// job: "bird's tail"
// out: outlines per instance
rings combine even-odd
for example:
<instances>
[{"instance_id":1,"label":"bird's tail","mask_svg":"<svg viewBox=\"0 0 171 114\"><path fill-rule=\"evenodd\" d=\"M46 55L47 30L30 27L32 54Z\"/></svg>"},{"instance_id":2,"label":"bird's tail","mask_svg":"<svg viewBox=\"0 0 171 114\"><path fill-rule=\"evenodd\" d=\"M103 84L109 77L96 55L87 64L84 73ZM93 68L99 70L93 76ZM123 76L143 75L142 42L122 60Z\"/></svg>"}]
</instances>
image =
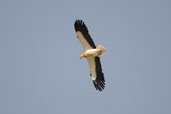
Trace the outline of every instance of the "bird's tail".
<instances>
[{"instance_id":1,"label":"bird's tail","mask_svg":"<svg viewBox=\"0 0 171 114\"><path fill-rule=\"evenodd\" d=\"M102 57L106 54L107 50L106 48L100 45L96 48L97 50L97 55L98 57Z\"/></svg>"}]
</instances>

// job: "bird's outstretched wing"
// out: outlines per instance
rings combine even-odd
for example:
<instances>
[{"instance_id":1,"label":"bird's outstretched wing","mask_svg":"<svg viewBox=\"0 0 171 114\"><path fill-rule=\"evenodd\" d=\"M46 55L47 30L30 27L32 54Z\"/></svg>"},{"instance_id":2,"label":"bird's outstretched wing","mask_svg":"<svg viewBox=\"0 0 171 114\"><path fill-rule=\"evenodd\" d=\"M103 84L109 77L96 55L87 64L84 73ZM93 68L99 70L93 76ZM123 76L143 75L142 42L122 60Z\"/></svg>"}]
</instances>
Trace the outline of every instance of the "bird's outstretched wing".
<instances>
[{"instance_id":1,"label":"bird's outstretched wing","mask_svg":"<svg viewBox=\"0 0 171 114\"><path fill-rule=\"evenodd\" d=\"M82 45L84 49L84 51L89 50L87 49L92 49L96 48L96 47L90 35L89 34L88 30L85 24L82 20L76 20L74 25L78 40L79 40Z\"/></svg>"},{"instance_id":2,"label":"bird's outstretched wing","mask_svg":"<svg viewBox=\"0 0 171 114\"><path fill-rule=\"evenodd\" d=\"M104 76L102 70L100 59L99 57L91 57L93 58L89 58L87 59L89 64L91 79L92 77L93 83L94 85L97 90L102 91L104 89L105 85L105 81Z\"/></svg>"}]
</instances>

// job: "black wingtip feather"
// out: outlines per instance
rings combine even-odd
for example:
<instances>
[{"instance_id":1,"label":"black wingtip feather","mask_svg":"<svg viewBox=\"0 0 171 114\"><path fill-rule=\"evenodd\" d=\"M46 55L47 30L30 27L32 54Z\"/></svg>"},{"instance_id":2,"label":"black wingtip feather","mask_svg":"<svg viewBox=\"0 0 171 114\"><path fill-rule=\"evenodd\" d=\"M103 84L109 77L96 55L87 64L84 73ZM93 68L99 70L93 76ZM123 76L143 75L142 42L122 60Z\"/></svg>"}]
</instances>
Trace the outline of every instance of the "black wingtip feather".
<instances>
[{"instance_id":1,"label":"black wingtip feather","mask_svg":"<svg viewBox=\"0 0 171 114\"><path fill-rule=\"evenodd\" d=\"M88 32L88 30L84 22L82 21L84 20L77 19L74 24L75 30L75 31Z\"/></svg>"},{"instance_id":2,"label":"black wingtip feather","mask_svg":"<svg viewBox=\"0 0 171 114\"><path fill-rule=\"evenodd\" d=\"M95 86L96 90L103 91L103 90L105 87L105 80L93 80L94 88Z\"/></svg>"}]
</instances>

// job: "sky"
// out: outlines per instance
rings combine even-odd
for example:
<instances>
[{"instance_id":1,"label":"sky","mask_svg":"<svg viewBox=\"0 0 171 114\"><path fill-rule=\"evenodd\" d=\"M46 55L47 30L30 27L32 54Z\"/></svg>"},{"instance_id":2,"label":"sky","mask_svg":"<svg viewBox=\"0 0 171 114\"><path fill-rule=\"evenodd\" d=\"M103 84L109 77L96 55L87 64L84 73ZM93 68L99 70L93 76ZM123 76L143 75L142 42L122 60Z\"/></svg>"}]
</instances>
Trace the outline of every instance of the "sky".
<instances>
[{"instance_id":1,"label":"sky","mask_svg":"<svg viewBox=\"0 0 171 114\"><path fill-rule=\"evenodd\" d=\"M10 0L0 0L0 114L94 114L171 114L171 24L171 0L109 0L107 1L97 0ZM81 19L85 22L96 45L104 45L108 50L107 54L101 59L102 66L106 82L106 86L103 92L96 91L90 78L89 67L86 59L80 60L79 56L83 53L83 49L77 38L74 28L74 23L76 19Z\"/></svg>"}]
</instances>

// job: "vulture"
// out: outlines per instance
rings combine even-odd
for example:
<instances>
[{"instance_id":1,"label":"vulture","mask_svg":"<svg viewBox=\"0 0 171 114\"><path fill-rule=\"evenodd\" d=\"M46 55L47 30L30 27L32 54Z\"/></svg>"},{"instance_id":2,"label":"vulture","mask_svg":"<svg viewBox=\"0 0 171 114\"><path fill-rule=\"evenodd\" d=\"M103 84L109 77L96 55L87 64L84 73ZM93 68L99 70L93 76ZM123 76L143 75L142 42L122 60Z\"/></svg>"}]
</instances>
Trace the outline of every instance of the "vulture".
<instances>
[{"instance_id":1,"label":"vulture","mask_svg":"<svg viewBox=\"0 0 171 114\"><path fill-rule=\"evenodd\" d=\"M86 25L83 21L84 20L76 20L74 24L74 25L76 33L78 39L82 45L84 49L84 53L82 55L81 53L80 59L85 58L87 59L89 65L90 75L93 82L94 86L96 89L96 90L103 91L103 90L105 87L105 80L104 75L102 71L102 67L101 65L100 58L104 56L106 53L107 49L104 47L100 45L96 47L96 46L89 33L88 29Z\"/></svg>"}]
</instances>

